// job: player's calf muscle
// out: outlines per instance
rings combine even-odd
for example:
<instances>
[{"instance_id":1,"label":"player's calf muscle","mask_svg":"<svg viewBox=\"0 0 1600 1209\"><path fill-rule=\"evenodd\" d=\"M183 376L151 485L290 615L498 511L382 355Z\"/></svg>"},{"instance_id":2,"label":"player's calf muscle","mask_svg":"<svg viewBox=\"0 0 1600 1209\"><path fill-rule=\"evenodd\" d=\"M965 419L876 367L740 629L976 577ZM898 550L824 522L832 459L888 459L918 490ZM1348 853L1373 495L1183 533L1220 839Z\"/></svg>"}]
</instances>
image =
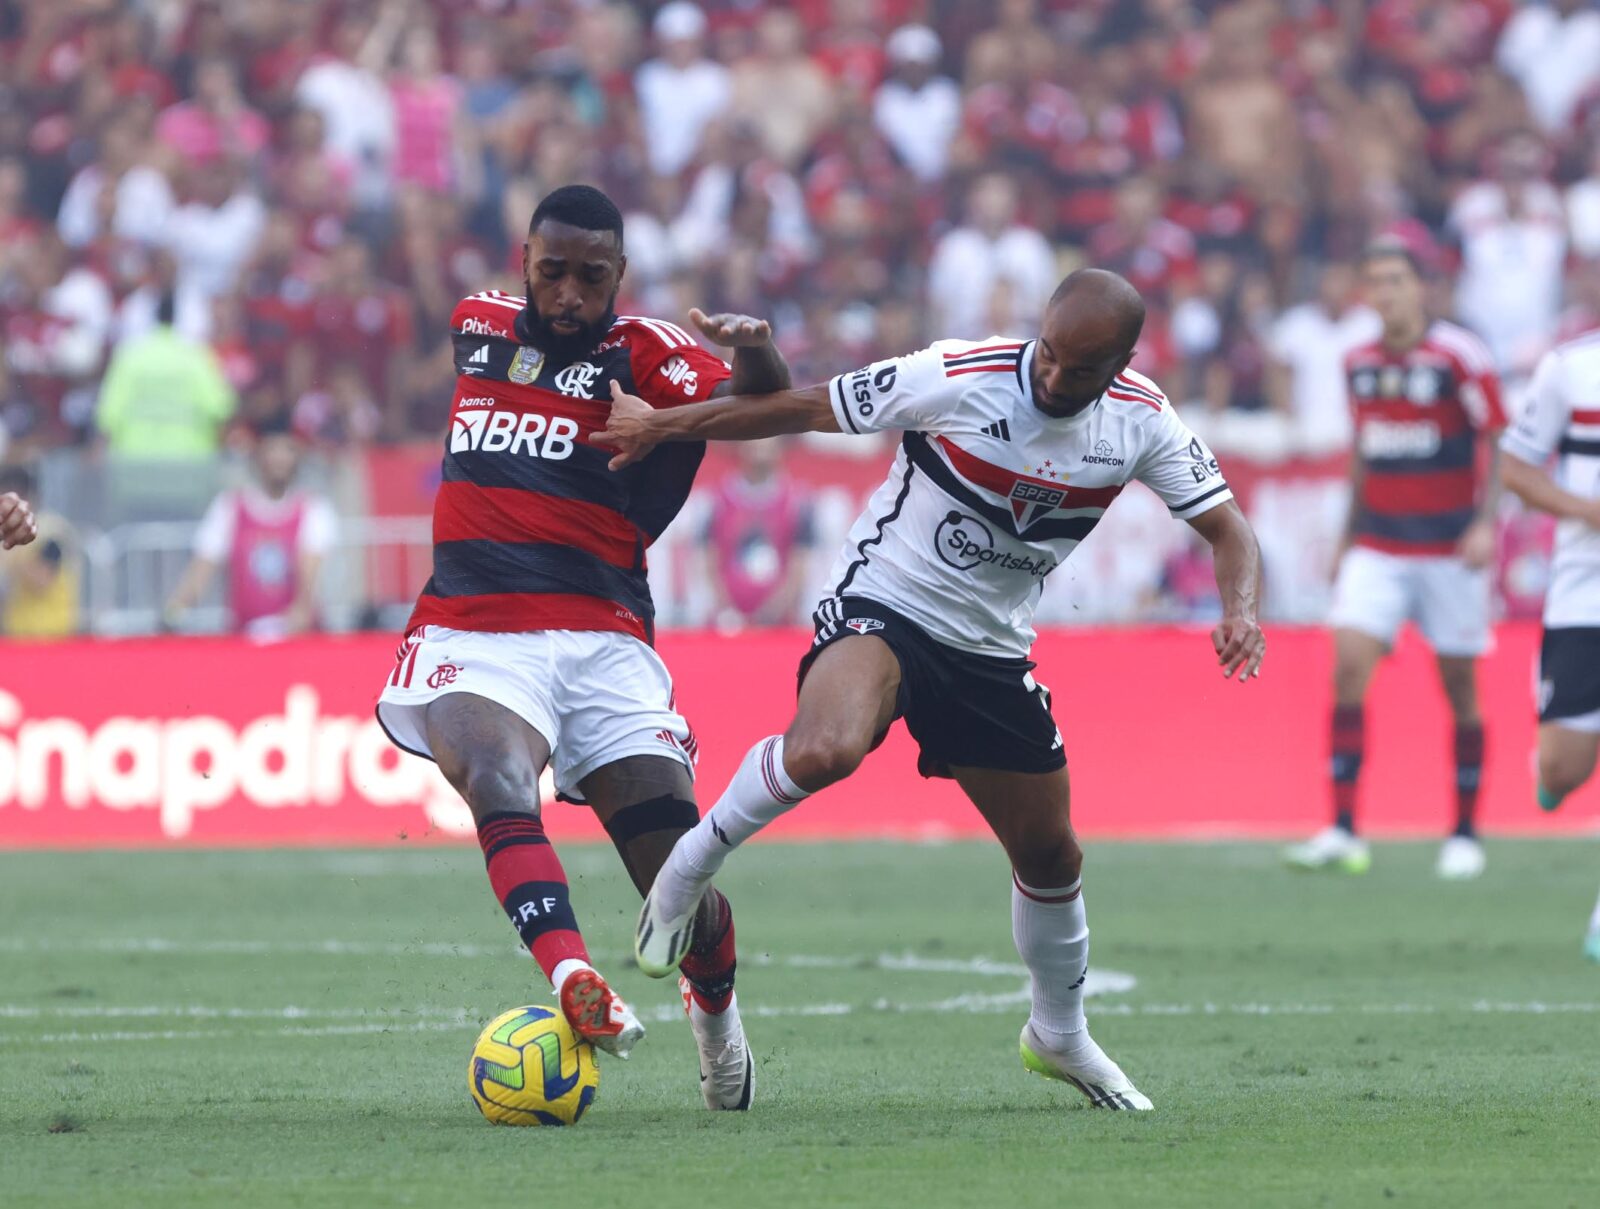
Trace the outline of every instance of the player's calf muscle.
<instances>
[{"instance_id":1,"label":"player's calf muscle","mask_svg":"<svg viewBox=\"0 0 1600 1209\"><path fill-rule=\"evenodd\" d=\"M467 803L477 821L495 813L539 813L540 801L539 778L548 755L548 744L518 716L488 700L467 694L452 694L429 705L426 722L430 747L442 773Z\"/></svg>"}]
</instances>

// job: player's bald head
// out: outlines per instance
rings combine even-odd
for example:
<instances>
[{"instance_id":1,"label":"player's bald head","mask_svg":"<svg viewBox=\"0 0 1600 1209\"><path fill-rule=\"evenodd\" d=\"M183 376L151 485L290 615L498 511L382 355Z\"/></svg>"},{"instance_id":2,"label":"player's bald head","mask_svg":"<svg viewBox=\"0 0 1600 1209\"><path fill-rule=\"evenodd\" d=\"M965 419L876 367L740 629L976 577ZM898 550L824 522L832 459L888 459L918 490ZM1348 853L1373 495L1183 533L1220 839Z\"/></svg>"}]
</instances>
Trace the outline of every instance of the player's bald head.
<instances>
[{"instance_id":1,"label":"player's bald head","mask_svg":"<svg viewBox=\"0 0 1600 1209\"><path fill-rule=\"evenodd\" d=\"M1091 405L1130 362L1145 319L1145 305L1137 290L1121 276L1101 269L1081 269L1067 276L1057 288L1045 312L1032 369L1034 402L1049 415L1071 416Z\"/></svg>"},{"instance_id":2,"label":"player's bald head","mask_svg":"<svg viewBox=\"0 0 1600 1209\"><path fill-rule=\"evenodd\" d=\"M1103 269L1086 268L1075 271L1063 279L1052 296L1047 313L1046 327L1070 328L1079 339L1093 340L1095 349L1107 354L1132 352L1141 333L1146 314L1145 302L1133 285L1120 275Z\"/></svg>"}]
</instances>

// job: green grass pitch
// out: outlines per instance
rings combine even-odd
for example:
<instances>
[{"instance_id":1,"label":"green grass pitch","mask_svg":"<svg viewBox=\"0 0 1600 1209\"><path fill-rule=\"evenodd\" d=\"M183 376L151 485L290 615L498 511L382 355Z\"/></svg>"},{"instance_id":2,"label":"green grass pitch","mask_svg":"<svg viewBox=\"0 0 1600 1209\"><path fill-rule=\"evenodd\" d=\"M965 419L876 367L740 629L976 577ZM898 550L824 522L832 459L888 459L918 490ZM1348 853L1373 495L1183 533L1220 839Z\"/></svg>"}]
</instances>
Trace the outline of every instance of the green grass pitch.
<instances>
[{"instance_id":1,"label":"green grass pitch","mask_svg":"<svg viewBox=\"0 0 1600 1209\"><path fill-rule=\"evenodd\" d=\"M1007 868L992 845L764 845L741 853L723 883L736 907L743 960L739 986L760 1068L755 1112L714 1116L700 1108L692 1044L669 984L646 981L626 958L636 904L608 848L567 846L577 905L597 961L654 1026L631 1062L605 1061L598 1103L577 1129L495 1129L480 1119L465 1090L468 1047L479 1026L504 1008L550 998L492 900L475 850L0 855L0 1204L18 1207L302 1206L877 1206L1593 1206L1600 1203L1600 969L1581 960L1578 942L1600 878L1600 846L1491 842L1489 874L1476 884L1444 885L1431 878L1432 845L1383 845L1367 878L1291 874L1261 845L1091 845L1086 875L1095 971L1124 988L1091 1001L1092 1030L1158 1105L1152 1115L1093 1112L1068 1087L1023 1075L1015 1041L1027 1009L1009 935Z\"/></svg>"}]
</instances>

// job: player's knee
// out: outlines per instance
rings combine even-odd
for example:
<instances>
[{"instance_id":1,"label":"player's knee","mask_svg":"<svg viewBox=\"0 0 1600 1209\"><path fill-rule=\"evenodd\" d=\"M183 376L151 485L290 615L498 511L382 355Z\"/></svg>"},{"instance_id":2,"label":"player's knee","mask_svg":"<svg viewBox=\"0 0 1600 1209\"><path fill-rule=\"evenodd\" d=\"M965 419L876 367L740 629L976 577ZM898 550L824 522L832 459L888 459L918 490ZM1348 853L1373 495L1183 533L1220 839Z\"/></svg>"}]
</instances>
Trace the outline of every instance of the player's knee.
<instances>
[{"instance_id":1,"label":"player's knee","mask_svg":"<svg viewBox=\"0 0 1600 1209\"><path fill-rule=\"evenodd\" d=\"M860 765L870 747L870 739L863 741L842 731L799 728L785 736L783 754L785 770L793 781L808 792L814 792L849 777Z\"/></svg>"},{"instance_id":2,"label":"player's knee","mask_svg":"<svg viewBox=\"0 0 1600 1209\"><path fill-rule=\"evenodd\" d=\"M1564 798L1579 789L1587 780L1593 770L1592 762L1584 759L1574 758L1569 753L1541 753L1538 762L1539 785L1547 792L1557 798Z\"/></svg>"},{"instance_id":3,"label":"player's knee","mask_svg":"<svg viewBox=\"0 0 1600 1209\"><path fill-rule=\"evenodd\" d=\"M1068 886L1080 878L1083 864L1083 851L1075 836L1070 830L1036 838L1021 851L1011 853L1013 865L1019 878L1027 885L1042 888L1058 888Z\"/></svg>"},{"instance_id":4,"label":"player's knee","mask_svg":"<svg viewBox=\"0 0 1600 1209\"><path fill-rule=\"evenodd\" d=\"M464 770L455 786L469 805L476 820L498 813L539 813L540 797L537 774L527 765L503 763L488 763Z\"/></svg>"}]
</instances>

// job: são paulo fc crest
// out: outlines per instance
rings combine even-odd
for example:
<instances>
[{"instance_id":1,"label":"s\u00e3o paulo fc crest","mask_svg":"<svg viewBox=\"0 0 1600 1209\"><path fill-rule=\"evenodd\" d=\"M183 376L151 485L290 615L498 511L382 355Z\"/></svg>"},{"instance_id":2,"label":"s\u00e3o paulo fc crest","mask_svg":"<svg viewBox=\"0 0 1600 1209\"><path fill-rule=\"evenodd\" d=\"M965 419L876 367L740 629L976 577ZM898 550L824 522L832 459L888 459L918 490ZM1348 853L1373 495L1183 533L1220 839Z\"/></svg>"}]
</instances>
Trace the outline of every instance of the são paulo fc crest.
<instances>
[{"instance_id":1,"label":"s\u00e3o paulo fc crest","mask_svg":"<svg viewBox=\"0 0 1600 1209\"><path fill-rule=\"evenodd\" d=\"M1010 505L1019 533L1029 527L1032 523L1061 505L1066 500L1066 492L1062 488L1032 479L1018 479L1010 494Z\"/></svg>"},{"instance_id":2,"label":"s\u00e3o paulo fc crest","mask_svg":"<svg viewBox=\"0 0 1600 1209\"><path fill-rule=\"evenodd\" d=\"M873 618L854 618L846 621L846 627L860 635L864 635L876 630L885 629L883 621Z\"/></svg>"},{"instance_id":3,"label":"s\u00e3o paulo fc crest","mask_svg":"<svg viewBox=\"0 0 1600 1209\"><path fill-rule=\"evenodd\" d=\"M522 345L518 350L513 359L507 375L510 382L520 385L528 385L535 381L545 361L545 355L542 351Z\"/></svg>"}]
</instances>

